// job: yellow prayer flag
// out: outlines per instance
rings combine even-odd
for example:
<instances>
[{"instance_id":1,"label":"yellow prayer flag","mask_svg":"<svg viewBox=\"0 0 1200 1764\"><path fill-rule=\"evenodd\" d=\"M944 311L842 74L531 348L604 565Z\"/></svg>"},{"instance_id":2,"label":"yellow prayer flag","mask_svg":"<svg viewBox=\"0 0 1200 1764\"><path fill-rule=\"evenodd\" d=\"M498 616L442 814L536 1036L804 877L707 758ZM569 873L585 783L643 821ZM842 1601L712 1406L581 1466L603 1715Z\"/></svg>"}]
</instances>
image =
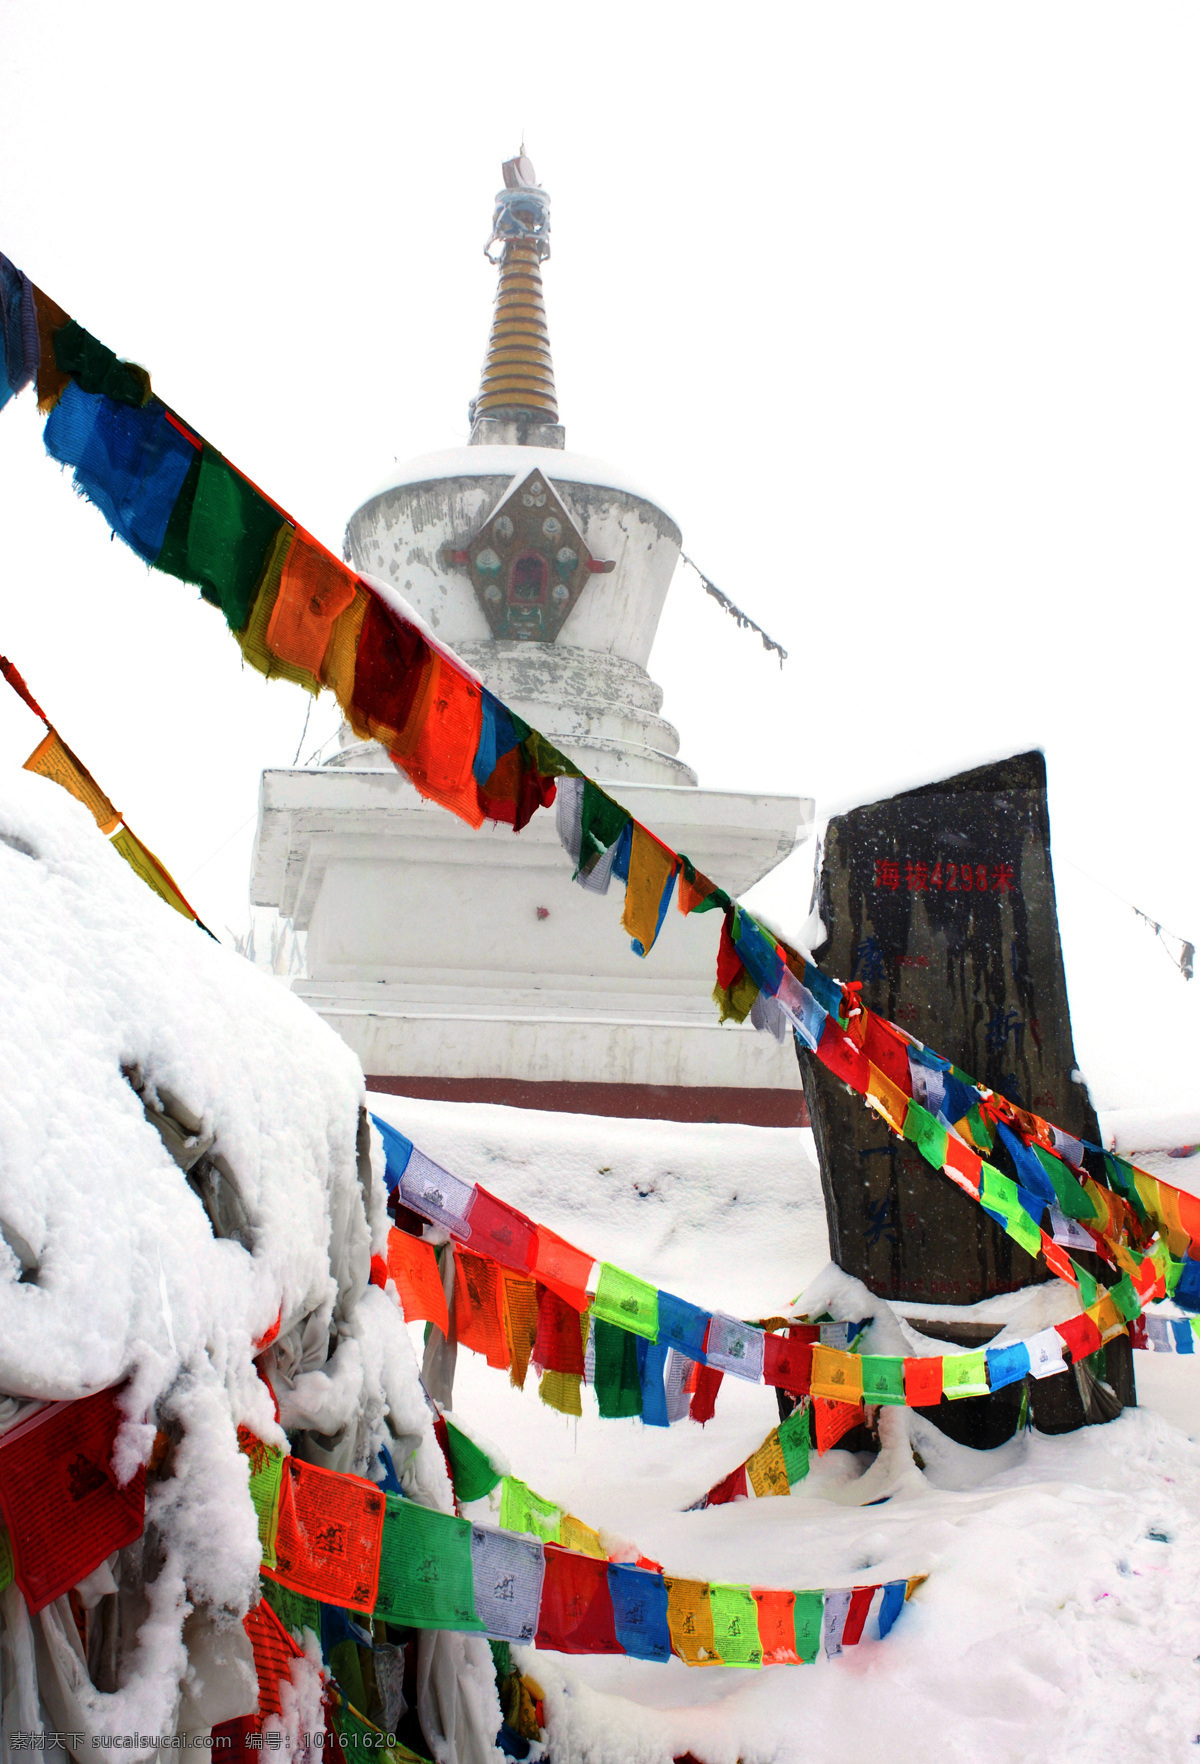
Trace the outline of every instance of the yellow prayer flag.
<instances>
[{"instance_id":1,"label":"yellow prayer flag","mask_svg":"<svg viewBox=\"0 0 1200 1764\"><path fill-rule=\"evenodd\" d=\"M372 739L370 727L362 716L352 706L357 649L368 606L367 590L360 588L349 608L335 620L322 666L322 681L332 690L347 719L360 739Z\"/></svg>"},{"instance_id":2,"label":"yellow prayer flag","mask_svg":"<svg viewBox=\"0 0 1200 1764\"><path fill-rule=\"evenodd\" d=\"M878 1111L883 1114L895 1133L902 1134L909 1101L905 1093L873 1064L869 1064L867 1094L874 1102Z\"/></svg>"},{"instance_id":3,"label":"yellow prayer flag","mask_svg":"<svg viewBox=\"0 0 1200 1764\"><path fill-rule=\"evenodd\" d=\"M858 1403L862 1397L862 1368L859 1356L820 1344L814 1344L812 1352L811 1395L833 1401L847 1403Z\"/></svg>"},{"instance_id":4,"label":"yellow prayer flag","mask_svg":"<svg viewBox=\"0 0 1200 1764\"><path fill-rule=\"evenodd\" d=\"M111 844L146 884L170 906L187 918L195 920L196 915L169 874L159 861L126 826L122 826L111 840Z\"/></svg>"},{"instance_id":5,"label":"yellow prayer flag","mask_svg":"<svg viewBox=\"0 0 1200 1764\"><path fill-rule=\"evenodd\" d=\"M564 1512L561 1516L559 1542L561 1547L600 1560L607 1560L607 1553L598 1532L574 1516Z\"/></svg>"},{"instance_id":6,"label":"yellow prayer flag","mask_svg":"<svg viewBox=\"0 0 1200 1764\"><path fill-rule=\"evenodd\" d=\"M1087 1314L1095 1323L1101 1334L1102 1341L1106 1342L1126 1329L1125 1322L1110 1295L1106 1293L1094 1305L1088 1308Z\"/></svg>"},{"instance_id":7,"label":"yellow prayer flag","mask_svg":"<svg viewBox=\"0 0 1200 1764\"><path fill-rule=\"evenodd\" d=\"M622 922L631 939L639 943L643 954L648 954L657 937L660 909L664 894L678 863L676 854L664 846L635 820L632 824L632 835L628 877Z\"/></svg>"},{"instance_id":8,"label":"yellow prayer flag","mask_svg":"<svg viewBox=\"0 0 1200 1764\"><path fill-rule=\"evenodd\" d=\"M911 1598L913 1594L929 1577L927 1573L909 1577L906 1582L905 1601Z\"/></svg>"},{"instance_id":9,"label":"yellow prayer flag","mask_svg":"<svg viewBox=\"0 0 1200 1764\"><path fill-rule=\"evenodd\" d=\"M790 1487L786 1464L776 1428L751 1457L747 1459L745 1467L750 1484L757 1497L789 1495Z\"/></svg>"},{"instance_id":10,"label":"yellow prayer flag","mask_svg":"<svg viewBox=\"0 0 1200 1764\"><path fill-rule=\"evenodd\" d=\"M717 1665L721 1663L715 1644L708 1583L664 1577L668 1598L668 1625L674 1652L689 1666Z\"/></svg>"}]
</instances>

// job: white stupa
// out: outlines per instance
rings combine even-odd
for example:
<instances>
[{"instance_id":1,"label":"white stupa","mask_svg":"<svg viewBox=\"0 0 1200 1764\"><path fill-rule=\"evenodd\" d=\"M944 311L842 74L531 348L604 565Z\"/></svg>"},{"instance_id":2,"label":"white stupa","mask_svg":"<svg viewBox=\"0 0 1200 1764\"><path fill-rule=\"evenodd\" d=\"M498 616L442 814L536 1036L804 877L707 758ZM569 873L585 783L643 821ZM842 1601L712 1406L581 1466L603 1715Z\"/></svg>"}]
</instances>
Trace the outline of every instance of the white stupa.
<instances>
[{"instance_id":1,"label":"white stupa","mask_svg":"<svg viewBox=\"0 0 1200 1764\"><path fill-rule=\"evenodd\" d=\"M540 812L520 834L489 823L476 832L419 795L379 747L343 729L341 750L321 768L264 772L251 894L306 932L306 973L294 987L359 1055L372 1088L416 1095L625 1115L794 1125L804 1109L794 1052L747 1028L719 1027L712 1003L719 915L683 917L672 908L650 957L638 959L620 925L621 885L602 898L575 885L551 813ZM468 447L422 456L392 475L350 517L346 553L359 571L389 581L500 698L614 793L632 814L734 895L741 894L784 859L811 825L811 800L699 789L646 666L682 540L672 517L622 472L567 450L556 404L539 265L549 254L549 200L524 156L505 165L490 247L501 270L494 319Z\"/></svg>"}]
</instances>

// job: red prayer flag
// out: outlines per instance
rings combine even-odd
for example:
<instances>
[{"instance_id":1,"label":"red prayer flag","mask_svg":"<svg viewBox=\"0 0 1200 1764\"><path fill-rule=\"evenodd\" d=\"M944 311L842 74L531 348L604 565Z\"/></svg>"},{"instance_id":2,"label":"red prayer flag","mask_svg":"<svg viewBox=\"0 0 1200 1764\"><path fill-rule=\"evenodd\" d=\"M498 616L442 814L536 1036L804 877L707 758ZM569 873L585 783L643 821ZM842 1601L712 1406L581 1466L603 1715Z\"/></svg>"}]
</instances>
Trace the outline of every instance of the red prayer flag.
<instances>
[{"instance_id":1,"label":"red prayer flag","mask_svg":"<svg viewBox=\"0 0 1200 1764\"><path fill-rule=\"evenodd\" d=\"M1041 1234L1042 1242L1042 1253L1048 1265L1054 1273L1071 1284L1078 1286L1078 1281L1070 1257L1062 1246L1058 1245L1043 1230Z\"/></svg>"},{"instance_id":2,"label":"red prayer flag","mask_svg":"<svg viewBox=\"0 0 1200 1764\"><path fill-rule=\"evenodd\" d=\"M1071 1363L1075 1364L1098 1350L1102 1345L1102 1334L1094 1321L1085 1311L1054 1326L1070 1351Z\"/></svg>"},{"instance_id":3,"label":"red prayer flag","mask_svg":"<svg viewBox=\"0 0 1200 1764\"><path fill-rule=\"evenodd\" d=\"M538 1330L531 1357L535 1364L544 1370L581 1375L586 1371L579 1313L546 1287L539 1289Z\"/></svg>"},{"instance_id":4,"label":"red prayer flag","mask_svg":"<svg viewBox=\"0 0 1200 1764\"><path fill-rule=\"evenodd\" d=\"M857 1586L853 1588L842 1638L843 1645L855 1645L860 1641L873 1596L878 1589L877 1586Z\"/></svg>"},{"instance_id":5,"label":"red prayer flag","mask_svg":"<svg viewBox=\"0 0 1200 1764\"><path fill-rule=\"evenodd\" d=\"M372 1612L377 1601L379 1562L385 1504L380 1488L358 1476L329 1472L300 1461L293 1454L284 1460L274 1570L263 1567L262 1573L318 1601L357 1611Z\"/></svg>"},{"instance_id":6,"label":"red prayer flag","mask_svg":"<svg viewBox=\"0 0 1200 1764\"><path fill-rule=\"evenodd\" d=\"M467 1215L470 1251L476 1255L489 1257L503 1266L523 1274L529 1269L534 1253L535 1226L527 1216L476 1185Z\"/></svg>"},{"instance_id":7,"label":"red prayer flag","mask_svg":"<svg viewBox=\"0 0 1200 1764\"><path fill-rule=\"evenodd\" d=\"M717 986L726 991L734 984L743 966L742 960L735 947L730 930L730 916L727 912L722 921L717 960Z\"/></svg>"},{"instance_id":8,"label":"red prayer flag","mask_svg":"<svg viewBox=\"0 0 1200 1764\"><path fill-rule=\"evenodd\" d=\"M620 1654L624 1652L616 1636L606 1560L591 1558L548 1543L544 1546L545 1568L535 1646L569 1653Z\"/></svg>"},{"instance_id":9,"label":"red prayer flag","mask_svg":"<svg viewBox=\"0 0 1200 1764\"><path fill-rule=\"evenodd\" d=\"M763 1666L778 1664L800 1664L795 1644L794 1613L795 1594L790 1591L750 1588L758 1609L758 1623Z\"/></svg>"},{"instance_id":10,"label":"red prayer flag","mask_svg":"<svg viewBox=\"0 0 1200 1764\"><path fill-rule=\"evenodd\" d=\"M389 755L404 770L420 793L479 828L485 817L473 771L482 725L482 690L479 684L458 668L441 652L432 652L432 684L419 713L413 715L405 737Z\"/></svg>"},{"instance_id":11,"label":"red prayer flag","mask_svg":"<svg viewBox=\"0 0 1200 1764\"><path fill-rule=\"evenodd\" d=\"M826 1020L817 1050L817 1056L832 1073L860 1094L866 1095L869 1079L869 1061L864 1053L840 1027L831 1014Z\"/></svg>"},{"instance_id":12,"label":"red prayer flag","mask_svg":"<svg viewBox=\"0 0 1200 1764\"><path fill-rule=\"evenodd\" d=\"M79 1400L50 1404L0 1437L0 1506L12 1546L15 1579L34 1614L73 1587L116 1550L133 1542L144 1530L146 1468L142 1466L124 1488L118 1486L112 1466L113 1443L124 1418L116 1403L116 1389L111 1387Z\"/></svg>"},{"instance_id":13,"label":"red prayer flag","mask_svg":"<svg viewBox=\"0 0 1200 1764\"><path fill-rule=\"evenodd\" d=\"M303 1651L294 1641L270 1605L263 1599L246 1614L243 1624L252 1646L259 1689L258 1714L283 1714L278 1685L281 1679L290 1678L290 1659L303 1657Z\"/></svg>"},{"instance_id":14,"label":"red prayer flag","mask_svg":"<svg viewBox=\"0 0 1200 1764\"><path fill-rule=\"evenodd\" d=\"M448 1311L441 1276L433 1246L407 1233L393 1228L388 1235L388 1269L396 1285L405 1321L428 1319L444 1336L448 1335Z\"/></svg>"},{"instance_id":15,"label":"red prayer flag","mask_svg":"<svg viewBox=\"0 0 1200 1764\"><path fill-rule=\"evenodd\" d=\"M937 1406L940 1402L943 1392L943 1370L941 1356L927 1357L905 1357L904 1362L904 1376L906 1404L911 1407Z\"/></svg>"},{"instance_id":16,"label":"red prayer flag","mask_svg":"<svg viewBox=\"0 0 1200 1764\"><path fill-rule=\"evenodd\" d=\"M818 1397L812 1399L816 1426L816 1444L819 1457L830 1449L855 1426L866 1422L865 1410L862 1402L848 1403Z\"/></svg>"},{"instance_id":17,"label":"red prayer flag","mask_svg":"<svg viewBox=\"0 0 1200 1764\"><path fill-rule=\"evenodd\" d=\"M501 1312L502 1289L499 1271L494 1262L455 1247L454 1317L456 1338L460 1344L486 1356L489 1365L499 1369L510 1366L511 1355Z\"/></svg>"},{"instance_id":18,"label":"red prayer flag","mask_svg":"<svg viewBox=\"0 0 1200 1764\"><path fill-rule=\"evenodd\" d=\"M434 678L433 653L417 629L396 618L374 593L369 593L356 655L351 706L346 708L357 733L380 740L390 751L412 738L412 725L419 724L427 707Z\"/></svg>"},{"instance_id":19,"label":"red prayer flag","mask_svg":"<svg viewBox=\"0 0 1200 1764\"><path fill-rule=\"evenodd\" d=\"M744 1462L710 1490L706 1496L706 1506L712 1506L731 1503L738 1498L748 1498L748 1483Z\"/></svg>"},{"instance_id":20,"label":"red prayer flag","mask_svg":"<svg viewBox=\"0 0 1200 1764\"><path fill-rule=\"evenodd\" d=\"M769 1333L765 1335L763 1376L765 1384L784 1389L797 1396L808 1395L811 1384L812 1341L795 1338L795 1331L789 1331L787 1335Z\"/></svg>"},{"instance_id":21,"label":"red prayer flag","mask_svg":"<svg viewBox=\"0 0 1200 1764\"><path fill-rule=\"evenodd\" d=\"M907 1045L888 1021L872 1012L867 1012L866 1031L863 1050L868 1060L908 1097L913 1097Z\"/></svg>"},{"instance_id":22,"label":"red prayer flag","mask_svg":"<svg viewBox=\"0 0 1200 1764\"><path fill-rule=\"evenodd\" d=\"M979 1154L967 1146L952 1133L948 1133L944 1169L960 1187L978 1200L981 1190L981 1175L982 1161Z\"/></svg>"},{"instance_id":23,"label":"red prayer flag","mask_svg":"<svg viewBox=\"0 0 1200 1764\"><path fill-rule=\"evenodd\" d=\"M690 1417L703 1425L713 1418L717 1396L724 1374L722 1370L701 1364L697 1369L695 1386L689 1409Z\"/></svg>"},{"instance_id":24,"label":"red prayer flag","mask_svg":"<svg viewBox=\"0 0 1200 1764\"><path fill-rule=\"evenodd\" d=\"M591 1255L578 1249L543 1225L538 1225L532 1270L539 1282L557 1294L576 1310L581 1312L589 1306L586 1284L595 1261Z\"/></svg>"}]
</instances>

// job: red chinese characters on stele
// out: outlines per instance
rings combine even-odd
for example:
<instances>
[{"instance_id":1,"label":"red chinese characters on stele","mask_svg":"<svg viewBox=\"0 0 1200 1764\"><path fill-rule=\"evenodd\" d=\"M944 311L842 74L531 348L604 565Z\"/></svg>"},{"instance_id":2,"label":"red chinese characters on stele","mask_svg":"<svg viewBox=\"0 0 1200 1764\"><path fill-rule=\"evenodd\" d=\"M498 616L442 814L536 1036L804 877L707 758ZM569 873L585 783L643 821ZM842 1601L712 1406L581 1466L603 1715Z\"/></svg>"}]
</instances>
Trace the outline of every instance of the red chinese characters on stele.
<instances>
[{"instance_id":1,"label":"red chinese characters on stele","mask_svg":"<svg viewBox=\"0 0 1200 1764\"><path fill-rule=\"evenodd\" d=\"M874 860L874 885L876 889L895 892L923 892L933 890L949 893L1009 893L1018 891L1014 865L1007 862L964 862L939 859L935 862L905 857Z\"/></svg>"}]
</instances>

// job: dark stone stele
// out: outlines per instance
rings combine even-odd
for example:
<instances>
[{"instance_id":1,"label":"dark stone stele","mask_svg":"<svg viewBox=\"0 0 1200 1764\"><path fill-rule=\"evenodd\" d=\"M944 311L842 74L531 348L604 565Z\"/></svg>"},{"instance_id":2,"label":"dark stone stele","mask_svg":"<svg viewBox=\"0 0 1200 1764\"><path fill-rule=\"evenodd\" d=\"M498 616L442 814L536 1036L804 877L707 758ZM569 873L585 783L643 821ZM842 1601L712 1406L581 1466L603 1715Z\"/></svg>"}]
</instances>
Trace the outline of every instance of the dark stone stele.
<instances>
[{"instance_id":1,"label":"dark stone stele","mask_svg":"<svg viewBox=\"0 0 1200 1764\"><path fill-rule=\"evenodd\" d=\"M861 982L863 1002L911 1033L966 1073L1081 1139L1099 1143L1098 1123L1085 1085L1077 1075L1055 902L1044 756L1033 750L845 813L830 821L817 891L827 942L813 953L828 973ZM799 1056L819 1159L833 1259L887 1300L966 1306L1055 1276L1013 1242L980 1206L893 1134L864 1102L802 1049ZM1071 1373L1029 1385L1039 1426L1079 1425L1093 1408ZM941 1403L937 1416L953 1434L979 1435L970 1412L996 1406L997 1397ZM1132 1360L1125 1337L1107 1349L1107 1379L1126 1403L1133 1401ZM1104 1278L1096 1258L1073 1254ZM1011 1173L1001 1153L990 1160Z\"/></svg>"}]
</instances>

